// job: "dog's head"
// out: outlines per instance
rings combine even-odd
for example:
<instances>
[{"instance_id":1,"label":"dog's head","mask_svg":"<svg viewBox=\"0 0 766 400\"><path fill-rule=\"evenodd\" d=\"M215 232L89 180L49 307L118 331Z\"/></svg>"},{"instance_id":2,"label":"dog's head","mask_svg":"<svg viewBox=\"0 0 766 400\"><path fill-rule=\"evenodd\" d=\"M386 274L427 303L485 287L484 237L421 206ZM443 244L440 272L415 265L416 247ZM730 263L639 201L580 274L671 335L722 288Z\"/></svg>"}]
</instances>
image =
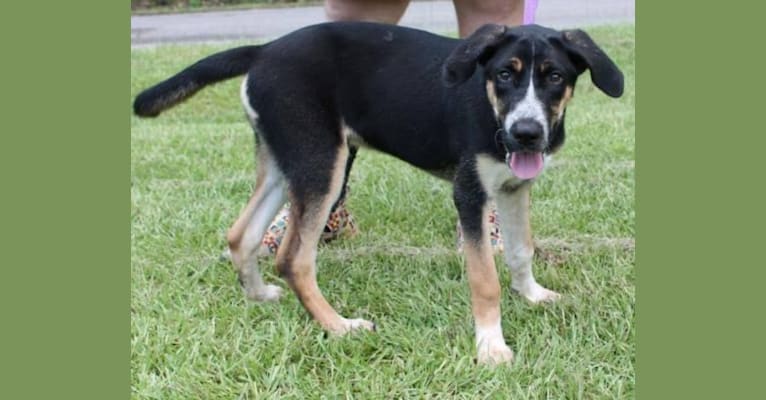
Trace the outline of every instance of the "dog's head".
<instances>
[{"instance_id":1,"label":"dog's head","mask_svg":"<svg viewBox=\"0 0 766 400\"><path fill-rule=\"evenodd\" d=\"M571 99L577 77L588 68L594 85L608 95L614 97L620 97L623 91L623 75L619 69L585 32L578 30L559 31L535 25L529 25L513 28L490 24L482 27L459 44L446 60L441 75L446 86L455 86L467 81L475 72L477 65L483 67L484 79L487 96L500 126L500 141L505 147L509 166L517 177L527 179L535 177L543 169L543 155L554 151L564 143L564 116L567 102Z\"/></svg>"}]
</instances>

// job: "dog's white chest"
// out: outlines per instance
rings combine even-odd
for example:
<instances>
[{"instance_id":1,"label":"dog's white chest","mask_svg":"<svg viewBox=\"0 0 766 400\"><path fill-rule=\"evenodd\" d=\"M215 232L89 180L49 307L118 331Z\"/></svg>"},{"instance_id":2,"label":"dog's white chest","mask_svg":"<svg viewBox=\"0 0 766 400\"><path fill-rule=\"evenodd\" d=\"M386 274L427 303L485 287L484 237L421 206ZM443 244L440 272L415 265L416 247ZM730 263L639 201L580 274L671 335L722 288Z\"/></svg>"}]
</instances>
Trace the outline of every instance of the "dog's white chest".
<instances>
[{"instance_id":1,"label":"dog's white chest","mask_svg":"<svg viewBox=\"0 0 766 400\"><path fill-rule=\"evenodd\" d=\"M523 182L522 180L514 175L507 163L498 161L489 155L481 154L476 156L476 167L479 178L486 192L492 197L504 186L515 186ZM544 156L544 166L546 166L550 160L550 155Z\"/></svg>"},{"instance_id":2,"label":"dog's white chest","mask_svg":"<svg viewBox=\"0 0 766 400\"><path fill-rule=\"evenodd\" d=\"M500 162L487 155L478 155L476 159L476 167L479 178L486 192L492 196L504 185L515 185L523 182L514 175L506 163Z\"/></svg>"}]
</instances>

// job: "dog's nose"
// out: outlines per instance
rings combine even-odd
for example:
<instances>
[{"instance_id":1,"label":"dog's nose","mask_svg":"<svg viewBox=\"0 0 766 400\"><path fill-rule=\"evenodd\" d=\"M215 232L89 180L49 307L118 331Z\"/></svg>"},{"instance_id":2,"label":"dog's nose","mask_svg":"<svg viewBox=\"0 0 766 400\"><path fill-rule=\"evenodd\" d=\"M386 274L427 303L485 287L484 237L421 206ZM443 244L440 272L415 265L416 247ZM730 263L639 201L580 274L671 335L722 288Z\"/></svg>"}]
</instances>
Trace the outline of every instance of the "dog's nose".
<instances>
[{"instance_id":1,"label":"dog's nose","mask_svg":"<svg viewBox=\"0 0 766 400\"><path fill-rule=\"evenodd\" d=\"M533 119L522 119L515 122L511 127L510 133L517 142L522 145L535 145L543 138L543 128L540 123Z\"/></svg>"}]
</instances>

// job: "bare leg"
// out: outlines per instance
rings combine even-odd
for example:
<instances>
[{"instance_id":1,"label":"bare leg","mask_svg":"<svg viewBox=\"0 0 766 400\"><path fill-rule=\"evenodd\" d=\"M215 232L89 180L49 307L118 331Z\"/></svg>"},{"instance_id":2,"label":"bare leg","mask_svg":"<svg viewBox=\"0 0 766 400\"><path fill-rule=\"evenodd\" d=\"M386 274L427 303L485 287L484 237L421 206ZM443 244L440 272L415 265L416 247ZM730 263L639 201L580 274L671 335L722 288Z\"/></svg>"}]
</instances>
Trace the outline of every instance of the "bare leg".
<instances>
[{"instance_id":1,"label":"bare leg","mask_svg":"<svg viewBox=\"0 0 766 400\"><path fill-rule=\"evenodd\" d=\"M331 21L356 21L379 22L393 24L397 24L404 13L409 3L409 0L367 0L363 1L355 0L328 0L324 2L326 17Z\"/></svg>"},{"instance_id":2,"label":"bare leg","mask_svg":"<svg viewBox=\"0 0 766 400\"><path fill-rule=\"evenodd\" d=\"M521 25L523 21L524 7L524 0L454 0L454 5L456 12L458 21L460 37L467 37L484 24L491 23L513 26Z\"/></svg>"}]
</instances>

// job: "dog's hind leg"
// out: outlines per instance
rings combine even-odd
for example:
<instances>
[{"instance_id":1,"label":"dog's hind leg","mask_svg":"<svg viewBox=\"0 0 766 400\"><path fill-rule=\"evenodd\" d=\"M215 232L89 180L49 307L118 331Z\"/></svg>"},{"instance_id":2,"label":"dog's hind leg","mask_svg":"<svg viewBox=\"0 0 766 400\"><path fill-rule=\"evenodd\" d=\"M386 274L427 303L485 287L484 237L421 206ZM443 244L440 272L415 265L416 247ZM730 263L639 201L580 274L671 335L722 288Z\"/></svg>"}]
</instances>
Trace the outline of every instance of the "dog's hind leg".
<instances>
[{"instance_id":1,"label":"dog's hind leg","mask_svg":"<svg viewBox=\"0 0 766 400\"><path fill-rule=\"evenodd\" d=\"M284 178L275 163L265 145L258 147L258 161L256 185L250 200L236 221L229 230L227 234L230 255L237 272L240 283L247 297L252 300L259 301L277 301L283 291L277 285L264 284L257 263L256 251L260 244L264 234L270 223L278 211L283 205L286 199L284 188Z\"/></svg>"},{"instance_id":2,"label":"dog's hind leg","mask_svg":"<svg viewBox=\"0 0 766 400\"><path fill-rule=\"evenodd\" d=\"M333 205L341 193L349 154L349 149L344 140L340 145L326 143L312 150L312 156L292 161L303 165L293 169L295 176L288 176L291 207L289 221L286 234L277 254L277 267L281 276L286 280L306 309L319 324L330 333L340 335L356 329L374 330L375 326L372 322L361 319L348 319L339 315L327 301L319 289L316 278L316 266L317 246L322 232Z\"/></svg>"}]
</instances>

